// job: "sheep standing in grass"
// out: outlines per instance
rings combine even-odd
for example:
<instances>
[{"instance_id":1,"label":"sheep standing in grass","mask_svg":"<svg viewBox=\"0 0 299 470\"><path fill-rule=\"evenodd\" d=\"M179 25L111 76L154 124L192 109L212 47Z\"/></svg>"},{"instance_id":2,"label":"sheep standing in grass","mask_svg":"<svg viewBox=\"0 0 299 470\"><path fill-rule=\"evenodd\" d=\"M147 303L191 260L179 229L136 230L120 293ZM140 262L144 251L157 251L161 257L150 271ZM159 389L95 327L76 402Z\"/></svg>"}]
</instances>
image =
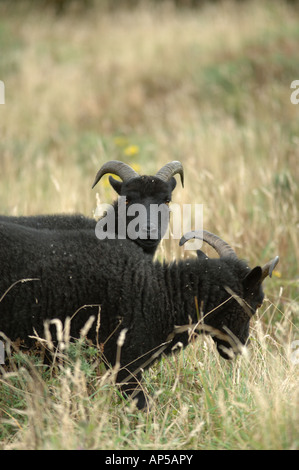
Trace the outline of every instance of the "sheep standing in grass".
<instances>
[{"instance_id":1,"label":"sheep standing in grass","mask_svg":"<svg viewBox=\"0 0 299 470\"><path fill-rule=\"evenodd\" d=\"M124 238L131 238L127 230L128 224L132 221L133 217L128 215L133 205L137 204L144 208L146 214L143 225L140 229L140 235L133 240L143 248L144 252L153 256L163 236L163 224L160 218L156 224L151 218L151 208L155 205L161 207L163 205L165 210L164 225L165 230L169 220L169 211L167 207L172 198L172 192L176 186L176 181L173 175L180 174L181 180L183 185L183 168L181 163L176 160L165 165L157 172L155 176L140 176L128 165L119 161L109 161L101 167L96 176L93 186L94 187L106 173L111 173L120 177L122 181L119 181L110 176L110 183L117 193L125 199L124 226ZM53 215L21 216L20 217L0 216L0 222L8 222L38 229L71 230L90 229L96 230L96 221L80 214L69 215L65 214L55 214ZM115 237L118 238L118 230L120 219L118 210L119 205L117 200L112 206L115 232Z\"/></svg>"},{"instance_id":2,"label":"sheep standing in grass","mask_svg":"<svg viewBox=\"0 0 299 470\"><path fill-rule=\"evenodd\" d=\"M216 249L221 258L211 259L199 253L198 259L183 260L169 264L156 262L143 254L143 250L127 240L108 240L100 242L87 230L56 232L45 230L41 231L8 223L0 223L0 330L11 340L21 339L30 346L30 337L35 331L43 337L44 321L57 318L64 324L67 317L72 317L70 335L78 339L80 330L92 315L96 317L101 306L99 321L94 323L88 334L95 344L100 344L105 363L115 364L118 357L120 367L116 378L125 394L136 393L138 409L146 405L145 397L138 384L141 377L141 369L150 363L153 353L169 353L179 340L185 347L188 343L188 332L175 329L181 325L199 322L199 327L211 331L219 352L225 359L229 358L231 350L245 344L248 338L250 318L263 301L262 282L272 271L279 258L262 267L249 268L223 240L205 231L202 238ZM121 332L126 333L121 350L117 342ZM188 238L198 235L192 233ZM181 334L174 335L174 330Z\"/></svg>"}]
</instances>

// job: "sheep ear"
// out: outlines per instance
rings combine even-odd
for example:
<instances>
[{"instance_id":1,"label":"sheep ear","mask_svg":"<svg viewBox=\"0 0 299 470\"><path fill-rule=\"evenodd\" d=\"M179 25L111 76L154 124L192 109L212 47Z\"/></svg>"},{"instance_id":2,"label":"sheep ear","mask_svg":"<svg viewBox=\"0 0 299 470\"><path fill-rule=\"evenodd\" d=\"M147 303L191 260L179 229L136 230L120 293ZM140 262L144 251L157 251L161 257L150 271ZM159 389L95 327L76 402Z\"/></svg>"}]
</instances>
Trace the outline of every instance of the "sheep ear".
<instances>
[{"instance_id":1,"label":"sheep ear","mask_svg":"<svg viewBox=\"0 0 299 470\"><path fill-rule=\"evenodd\" d=\"M250 271L242 281L245 289L253 289L258 284L262 282L262 269L259 265L251 270Z\"/></svg>"},{"instance_id":2,"label":"sheep ear","mask_svg":"<svg viewBox=\"0 0 299 470\"><path fill-rule=\"evenodd\" d=\"M208 259L208 257L203 251L199 250L197 250L197 258L201 260L206 259Z\"/></svg>"},{"instance_id":3,"label":"sheep ear","mask_svg":"<svg viewBox=\"0 0 299 470\"><path fill-rule=\"evenodd\" d=\"M121 195L122 184L124 184L120 181L115 179L111 176L109 176L109 180L110 184L116 192L120 195Z\"/></svg>"}]
</instances>

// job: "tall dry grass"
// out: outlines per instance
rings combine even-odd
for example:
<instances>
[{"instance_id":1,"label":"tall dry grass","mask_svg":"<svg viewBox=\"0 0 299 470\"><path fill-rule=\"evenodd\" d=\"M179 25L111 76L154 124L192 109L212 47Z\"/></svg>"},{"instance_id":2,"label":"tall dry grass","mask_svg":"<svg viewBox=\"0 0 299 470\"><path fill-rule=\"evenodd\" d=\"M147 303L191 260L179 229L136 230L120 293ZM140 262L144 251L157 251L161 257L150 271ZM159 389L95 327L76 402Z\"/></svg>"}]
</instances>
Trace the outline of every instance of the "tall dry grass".
<instances>
[{"instance_id":1,"label":"tall dry grass","mask_svg":"<svg viewBox=\"0 0 299 470\"><path fill-rule=\"evenodd\" d=\"M260 320L256 319L252 327L251 335L252 345L233 363L224 362L216 353L211 339L201 337L184 351L171 357L164 358L145 375L144 389L151 403L151 412L137 412L133 404L125 401L119 396L111 375L96 373L98 366L97 354L95 350L81 341L66 354L60 357L60 364L45 372L41 373L41 364L25 356L14 356L10 370L0 378L1 404L2 449L95 449L110 450L114 449L137 450L158 449L162 450L211 449L298 449L298 366L292 362L287 342L280 342L264 332ZM18 406L7 406L11 401Z\"/></svg>"},{"instance_id":2,"label":"tall dry grass","mask_svg":"<svg viewBox=\"0 0 299 470\"><path fill-rule=\"evenodd\" d=\"M298 448L298 365L291 361L293 342L298 339L298 180L298 125L299 107L290 102L290 83L297 78L298 10L285 2L218 2L193 10L177 10L169 3L158 6L145 2L135 9L107 11L99 6L84 13L58 16L50 11L0 4L0 79L5 82L6 104L0 106L1 212L7 214L28 214L77 211L91 216L96 206L96 190L102 202L110 202L115 196L105 180L92 192L91 185L98 169L105 160L119 159L135 165L142 173L152 173L169 160L180 159L185 167L185 189L178 184L173 196L174 201L204 203L204 228L217 233L234 246L239 255L249 260L250 265L262 264L275 255L280 254L280 262L272 279L265 284L266 300L252 325L250 352L232 364L227 364L215 355L209 341L199 340L174 358L165 359L146 374L146 386L149 394L156 396L151 415L138 413L123 402L109 383L99 383L96 361L90 350L84 367L80 358L50 378L29 365L1 378L1 435L3 448L242 448ZM178 248L176 240L163 241L158 257L170 259L186 255Z\"/></svg>"}]
</instances>

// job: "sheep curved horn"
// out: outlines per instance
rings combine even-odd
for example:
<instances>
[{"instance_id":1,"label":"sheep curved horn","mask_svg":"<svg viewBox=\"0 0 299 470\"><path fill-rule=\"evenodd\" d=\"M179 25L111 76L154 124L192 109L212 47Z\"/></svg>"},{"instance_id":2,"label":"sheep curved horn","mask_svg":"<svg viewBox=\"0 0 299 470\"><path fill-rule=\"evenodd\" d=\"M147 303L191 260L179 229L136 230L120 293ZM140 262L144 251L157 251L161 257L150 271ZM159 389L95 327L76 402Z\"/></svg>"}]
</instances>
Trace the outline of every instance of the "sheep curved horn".
<instances>
[{"instance_id":1,"label":"sheep curved horn","mask_svg":"<svg viewBox=\"0 0 299 470\"><path fill-rule=\"evenodd\" d=\"M279 261L279 256L276 256L276 257L267 263L262 267L262 273L261 282L263 282L263 281L267 276L272 277L272 274L274 269L278 263Z\"/></svg>"},{"instance_id":2,"label":"sheep curved horn","mask_svg":"<svg viewBox=\"0 0 299 470\"><path fill-rule=\"evenodd\" d=\"M200 239L204 241L214 248L221 258L226 257L238 259L237 255L231 246L219 237L212 233L204 230L202 231L194 231L188 232L180 239L179 245L181 246L187 241L191 239L196 238Z\"/></svg>"},{"instance_id":3,"label":"sheep curved horn","mask_svg":"<svg viewBox=\"0 0 299 470\"><path fill-rule=\"evenodd\" d=\"M123 162L114 160L113 160L106 163L101 167L96 176L94 182L92 186L93 189L96 184L97 184L104 174L111 173L118 176L124 181L134 178L139 177L138 173L134 170L127 164Z\"/></svg>"},{"instance_id":4,"label":"sheep curved horn","mask_svg":"<svg viewBox=\"0 0 299 470\"><path fill-rule=\"evenodd\" d=\"M184 173L182 164L178 161L173 161L165 165L157 172L155 176L160 179L166 182L170 180L170 178L174 176L176 174L180 174L182 186L184 186Z\"/></svg>"}]
</instances>

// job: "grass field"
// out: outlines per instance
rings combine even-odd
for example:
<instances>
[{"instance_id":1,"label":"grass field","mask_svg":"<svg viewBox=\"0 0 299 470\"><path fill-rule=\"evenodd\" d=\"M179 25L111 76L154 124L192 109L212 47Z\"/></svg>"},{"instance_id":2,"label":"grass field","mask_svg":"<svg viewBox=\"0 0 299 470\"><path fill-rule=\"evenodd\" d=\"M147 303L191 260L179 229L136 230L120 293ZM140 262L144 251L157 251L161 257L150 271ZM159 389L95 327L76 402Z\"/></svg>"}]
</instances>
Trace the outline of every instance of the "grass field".
<instances>
[{"instance_id":1,"label":"grass field","mask_svg":"<svg viewBox=\"0 0 299 470\"><path fill-rule=\"evenodd\" d=\"M72 346L62 365L43 371L38 359L17 355L12 359L10 372L0 376L0 449L299 449L298 344L299 293L298 289L299 229L299 106L291 103L291 81L298 79L299 8L288 3L268 0L207 4L199 9L177 9L167 2L155 6L149 1L134 9L106 10L101 4L85 11L74 11L58 16L49 10L0 3L0 79L5 83L5 105L0 105L1 213L15 215L62 212L79 212L92 216L98 200L110 202L116 197L105 178L94 191L90 186L101 163L111 159L122 159L143 173L153 173L170 160L181 159L185 170L185 189L178 184L173 196L174 202L204 204L204 228L222 236L253 267L279 254L280 260L272 279L265 283L266 300L251 324L251 343L246 354L230 364L219 358L210 341L201 337L185 350L154 365L145 375L145 390L153 399L151 414L138 412L120 397L99 366L96 349L82 343ZM163 242L158 254L160 259L186 256L173 240Z\"/></svg>"}]
</instances>

